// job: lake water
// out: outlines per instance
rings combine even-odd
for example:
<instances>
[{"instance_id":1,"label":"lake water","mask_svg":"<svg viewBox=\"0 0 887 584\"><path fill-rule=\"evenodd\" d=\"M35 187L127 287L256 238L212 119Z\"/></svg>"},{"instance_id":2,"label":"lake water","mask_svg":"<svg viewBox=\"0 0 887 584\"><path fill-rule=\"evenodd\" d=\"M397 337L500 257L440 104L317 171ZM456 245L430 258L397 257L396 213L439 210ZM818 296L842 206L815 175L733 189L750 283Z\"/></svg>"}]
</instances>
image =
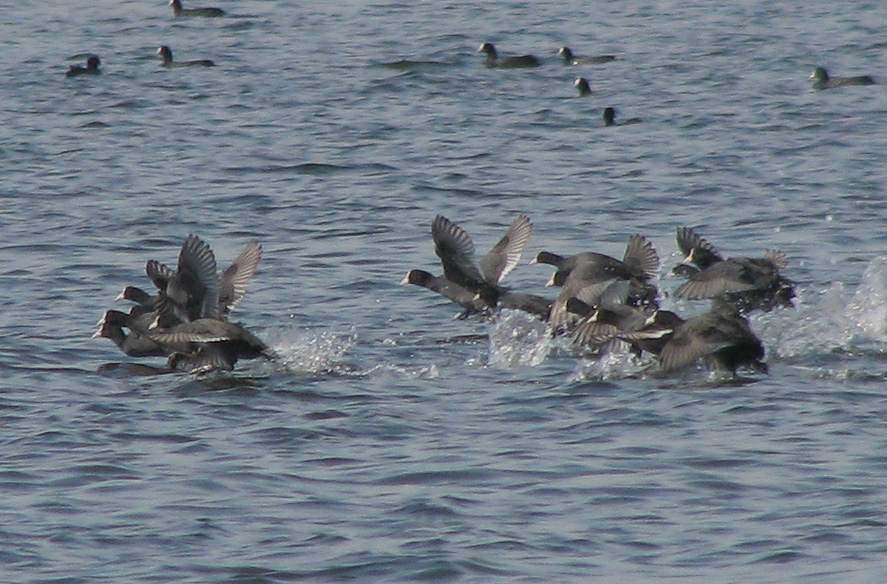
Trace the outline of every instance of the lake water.
<instances>
[{"instance_id":1,"label":"lake water","mask_svg":"<svg viewBox=\"0 0 887 584\"><path fill-rule=\"evenodd\" d=\"M227 10L221 19L174 19L164 0L74 2L10 3L0 15L5 57L0 82L0 276L5 305L0 314L0 579L4 582L589 582L881 582L887 572L887 236L887 4L880 2L576 2L200 2ZM489 249L519 212L528 214L536 226L523 263L542 250L564 253L593 250L619 256L632 233L649 236L665 261L659 286L666 294L680 282L667 271L677 259L674 228L690 224L727 255L761 255L768 247L786 251L799 296L796 308L752 317L752 326L765 342L771 374L725 381L698 370L659 379L626 359L586 360L522 314L506 314L494 324L453 320L458 308L424 289L397 285L409 268L441 271L430 241L430 222L438 212L466 227L480 250ZM264 260L235 317L279 350L278 363L242 362L232 375L139 375L112 364L164 362L125 358L108 339L90 339L96 321L126 284L147 285L143 264L151 257L171 264L189 232L205 238L225 267L251 238L265 245ZM545 60L533 70L487 70L477 47L490 40L506 53L532 52ZM837 75L873 74L879 85L814 92L807 77L817 64ZM546 266L520 265L507 279L518 290L549 295ZM616 54L612 64L566 67L554 55L565 43L581 54ZM213 58L217 67L163 70L153 52L165 43L179 60ZM67 67L94 52L101 56L103 75L65 78ZM644 121L634 126L602 128L604 106ZM579 74L590 80L594 94L579 99L572 84ZM665 298L665 304L687 315L706 307Z\"/></svg>"}]
</instances>

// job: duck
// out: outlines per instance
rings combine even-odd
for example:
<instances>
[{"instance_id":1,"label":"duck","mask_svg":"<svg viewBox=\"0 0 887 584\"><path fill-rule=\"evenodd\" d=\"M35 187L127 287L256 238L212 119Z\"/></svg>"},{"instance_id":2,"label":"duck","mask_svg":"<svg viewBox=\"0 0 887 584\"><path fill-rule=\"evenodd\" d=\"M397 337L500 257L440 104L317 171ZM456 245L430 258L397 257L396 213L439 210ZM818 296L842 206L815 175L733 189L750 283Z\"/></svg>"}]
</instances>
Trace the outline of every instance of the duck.
<instances>
[{"instance_id":1,"label":"duck","mask_svg":"<svg viewBox=\"0 0 887 584\"><path fill-rule=\"evenodd\" d=\"M702 238L691 228L682 227L677 230L678 245L686 255L682 263L686 267L676 271L688 279L674 291L674 296L688 300L721 299L733 305L743 314L757 309L769 311L777 307L792 307L795 294L795 283L779 273L788 265L785 254L778 250L767 250L762 258L736 257L724 259L711 244Z\"/></svg>"},{"instance_id":2,"label":"duck","mask_svg":"<svg viewBox=\"0 0 887 584\"><path fill-rule=\"evenodd\" d=\"M469 234L457 224L438 214L432 222L431 229L435 252L442 264L445 278L477 294L491 306L496 306L499 296L505 291L499 284L519 263L524 249L532 233L532 223L526 215L521 214L513 220L506 233L487 254L478 261L474 260L475 247Z\"/></svg>"},{"instance_id":3,"label":"duck","mask_svg":"<svg viewBox=\"0 0 887 584\"><path fill-rule=\"evenodd\" d=\"M746 318L739 313L735 306L727 302L715 302L710 311L677 324L658 355L659 368L662 373L672 372L689 366L701 359L712 369L731 372L735 377L738 367L746 367L761 373L769 373L768 365L763 361L765 350L762 342L752 330Z\"/></svg>"},{"instance_id":4,"label":"duck","mask_svg":"<svg viewBox=\"0 0 887 584\"><path fill-rule=\"evenodd\" d=\"M479 47L478 52L483 52L486 56L485 62L487 67L496 68L522 68L537 67L541 65L541 60L530 54L515 56L507 56L499 57L495 46L489 42L485 42Z\"/></svg>"},{"instance_id":5,"label":"duck","mask_svg":"<svg viewBox=\"0 0 887 584\"><path fill-rule=\"evenodd\" d=\"M584 97L592 94L589 81L583 77L577 77L574 82L574 86L577 90L580 97Z\"/></svg>"},{"instance_id":6,"label":"duck","mask_svg":"<svg viewBox=\"0 0 887 584\"><path fill-rule=\"evenodd\" d=\"M612 279L629 281L629 303L634 304L648 304L655 303L658 292L652 282L658 275L660 263L659 255L650 241L637 233L629 238L622 260L597 252L581 252L568 257L542 250L529 263L553 265L557 269L550 279L546 282L545 286L564 286L571 272L579 266L583 266L584 274L581 279L594 283Z\"/></svg>"},{"instance_id":7,"label":"duck","mask_svg":"<svg viewBox=\"0 0 887 584\"><path fill-rule=\"evenodd\" d=\"M100 66L101 62L99 56L91 56L87 59L85 67L78 65L71 65L66 73L66 77L73 77L81 75L97 75L101 73Z\"/></svg>"},{"instance_id":8,"label":"duck","mask_svg":"<svg viewBox=\"0 0 887 584\"><path fill-rule=\"evenodd\" d=\"M641 122L641 119L637 117L630 118L623 121L617 122L616 119L617 110L613 107L606 107L603 111L603 118L605 126L609 127L614 126L621 126L637 124Z\"/></svg>"},{"instance_id":9,"label":"duck","mask_svg":"<svg viewBox=\"0 0 887 584\"><path fill-rule=\"evenodd\" d=\"M220 17L226 15L225 11L219 8L211 7L204 7L187 9L182 6L181 0L170 0L169 4L172 8L175 17L188 16L213 17Z\"/></svg>"},{"instance_id":10,"label":"duck","mask_svg":"<svg viewBox=\"0 0 887 584\"><path fill-rule=\"evenodd\" d=\"M864 85L872 85L876 83L874 79L869 75L865 75L849 77L831 77L824 67L817 67L808 78L814 80L812 87L814 89L821 90L845 86Z\"/></svg>"},{"instance_id":11,"label":"duck","mask_svg":"<svg viewBox=\"0 0 887 584\"><path fill-rule=\"evenodd\" d=\"M568 46L562 46L558 51L558 56L561 56L565 65L598 64L610 62L617 58L613 55L604 55L583 57L574 55L573 51Z\"/></svg>"},{"instance_id":12,"label":"duck","mask_svg":"<svg viewBox=\"0 0 887 584\"><path fill-rule=\"evenodd\" d=\"M163 328L205 317L227 320L231 312L243 298L261 260L263 250L258 241L251 241L225 271L215 275L215 257L208 245L197 236L190 235L181 248L178 268L174 270L155 260L149 260L146 265L146 273L158 289L157 295L151 295L136 286L127 286L117 298L135 302L141 306L159 313L157 325ZM211 309L215 298L216 310Z\"/></svg>"},{"instance_id":13,"label":"duck","mask_svg":"<svg viewBox=\"0 0 887 584\"><path fill-rule=\"evenodd\" d=\"M110 338L125 355L136 357L167 357L170 353L169 348L145 335L147 329L157 316L148 312L142 312L141 307L136 306L128 313L115 310L107 310L98 323L93 338ZM129 333L125 332L124 328L129 329Z\"/></svg>"},{"instance_id":14,"label":"duck","mask_svg":"<svg viewBox=\"0 0 887 584\"><path fill-rule=\"evenodd\" d=\"M410 284L426 288L443 296L463 308L463 312L456 316L459 320L464 319L470 316L483 313L489 306L482 300L477 293L449 280L443 275L435 276L425 270L411 269L400 282L401 286Z\"/></svg>"},{"instance_id":15,"label":"duck","mask_svg":"<svg viewBox=\"0 0 887 584\"><path fill-rule=\"evenodd\" d=\"M445 276L435 276L424 270L413 269L409 271L400 283L404 285L409 284L420 286L438 293L453 302L461 306L464 310L456 318L461 320L473 316L479 316L484 319L492 317L501 309L519 310L538 317L543 320L548 320L551 311L552 301L544 297L538 295L514 292L508 289L500 289L495 298L495 304L491 304L479 294L448 280Z\"/></svg>"},{"instance_id":16,"label":"duck","mask_svg":"<svg viewBox=\"0 0 887 584\"><path fill-rule=\"evenodd\" d=\"M190 322L182 323L165 330L149 330L143 334L149 340L157 343L168 351L168 367L177 370L201 373L213 370L233 370L238 360L259 358L274 359L274 353L266 344L240 324L209 318L203 318Z\"/></svg>"},{"instance_id":17,"label":"duck","mask_svg":"<svg viewBox=\"0 0 887 584\"><path fill-rule=\"evenodd\" d=\"M162 66L166 68L178 68L196 66L211 67L215 66L214 61L207 59L203 59L184 61L180 62L174 61L171 49L165 45L157 49L156 54L160 55L162 59Z\"/></svg>"}]
</instances>

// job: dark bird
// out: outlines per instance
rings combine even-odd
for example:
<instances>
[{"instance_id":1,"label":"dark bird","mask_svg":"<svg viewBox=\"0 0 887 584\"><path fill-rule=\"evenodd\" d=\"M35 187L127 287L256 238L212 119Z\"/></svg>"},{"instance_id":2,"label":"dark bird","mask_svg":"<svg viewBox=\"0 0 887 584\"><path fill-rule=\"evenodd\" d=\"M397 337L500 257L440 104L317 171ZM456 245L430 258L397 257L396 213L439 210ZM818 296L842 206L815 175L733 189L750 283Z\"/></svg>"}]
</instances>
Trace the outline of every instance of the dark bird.
<instances>
[{"instance_id":1,"label":"dark bird","mask_svg":"<svg viewBox=\"0 0 887 584\"><path fill-rule=\"evenodd\" d=\"M66 73L66 77L73 77L81 75L97 75L101 73L99 68L101 63L99 56L91 56L87 60L86 67L78 65L71 65Z\"/></svg>"},{"instance_id":2,"label":"dark bird","mask_svg":"<svg viewBox=\"0 0 887 584\"><path fill-rule=\"evenodd\" d=\"M586 56L576 56L569 47L564 46L559 49L557 54L563 58L564 65L598 64L605 63L615 60L617 58L612 55Z\"/></svg>"},{"instance_id":3,"label":"dark bird","mask_svg":"<svg viewBox=\"0 0 887 584\"><path fill-rule=\"evenodd\" d=\"M779 273L787 264L785 254L776 250L767 250L763 258L734 257L725 260L710 243L700 237L691 228L677 228L678 245L686 255L682 264L687 267L674 270L689 279L675 290L675 296L692 300L720 298L733 305L743 313L756 309L768 311L776 307L791 307L795 296L794 283Z\"/></svg>"},{"instance_id":4,"label":"dark bird","mask_svg":"<svg viewBox=\"0 0 887 584\"><path fill-rule=\"evenodd\" d=\"M157 49L156 54L160 55L162 59L162 66L166 68L178 68L196 66L211 67L216 65L211 59L204 59L184 61L174 61L171 49L165 45Z\"/></svg>"},{"instance_id":5,"label":"dark bird","mask_svg":"<svg viewBox=\"0 0 887 584\"><path fill-rule=\"evenodd\" d=\"M606 107L603 111L603 118L605 126L609 127L612 126L621 126L637 124L641 122L641 119L637 117L627 119L627 120L617 122L616 119L617 110L612 107Z\"/></svg>"},{"instance_id":6,"label":"dark bird","mask_svg":"<svg viewBox=\"0 0 887 584\"><path fill-rule=\"evenodd\" d=\"M529 263L534 264L549 264L558 269L545 286L562 286L567 289L554 304L553 313L559 316L566 308L566 300L575 296L593 305L592 299L601 297L614 299L613 293L623 288L626 290L626 300L629 304L655 305L658 291L652 281L659 275L659 255L648 239L640 235L634 235L628 240L622 260L598 252L583 252L567 257L545 251L541 252ZM629 285L615 288L603 284L603 282L624 281ZM571 272L582 265L581 272L566 285ZM588 286L597 286L582 292Z\"/></svg>"},{"instance_id":7,"label":"dark bird","mask_svg":"<svg viewBox=\"0 0 887 584\"><path fill-rule=\"evenodd\" d=\"M183 8L182 4L180 0L170 0L169 5L171 6L176 17L185 16L216 17L220 17L225 15L225 11L219 8L211 7L190 8L190 9Z\"/></svg>"},{"instance_id":8,"label":"dark bird","mask_svg":"<svg viewBox=\"0 0 887 584\"><path fill-rule=\"evenodd\" d=\"M715 302L712 310L699 316L691 318L676 326L671 337L662 347L658 357L661 371L668 372L687 367L702 358L710 368L729 371L735 375L738 367L748 367L755 371L767 373L769 367L762 361L765 353L763 344L751 329L746 319L729 303Z\"/></svg>"},{"instance_id":9,"label":"dark bird","mask_svg":"<svg viewBox=\"0 0 887 584\"><path fill-rule=\"evenodd\" d=\"M582 77L575 78L574 85L578 92L580 97L591 95L592 91L589 83L587 79Z\"/></svg>"},{"instance_id":10,"label":"dark bird","mask_svg":"<svg viewBox=\"0 0 887 584\"><path fill-rule=\"evenodd\" d=\"M492 43L484 42L477 51L485 53L486 57L485 63L487 67L502 68L521 68L536 67L541 65L541 61L536 57L532 55L508 56L499 57L496 49Z\"/></svg>"},{"instance_id":11,"label":"dark bird","mask_svg":"<svg viewBox=\"0 0 887 584\"><path fill-rule=\"evenodd\" d=\"M169 350L168 366L173 369L195 372L203 372L217 369L232 370L239 359L253 359L261 357L273 359L274 355L267 345L242 326L238 324L209 318L204 318L180 324L165 330L154 329L143 333L145 337Z\"/></svg>"},{"instance_id":12,"label":"dark bird","mask_svg":"<svg viewBox=\"0 0 887 584\"><path fill-rule=\"evenodd\" d=\"M480 295L483 300L492 306L498 304L498 297L504 290L498 285L518 264L524 249L532 233L532 224L527 216L519 215L512 223L506 233L489 252L478 261L475 260L475 248L471 238L465 230L444 216L438 215L432 223L431 231L436 255L440 258L446 279Z\"/></svg>"},{"instance_id":13,"label":"dark bird","mask_svg":"<svg viewBox=\"0 0 887 584\"><path fill-rule=\"evenodd\" d=\"M848 77L830 77L826 69L822 67L817 67L810 76L809 79L815 80L811 88L820 90L845 86L864 85L872 85L876 83L871 76L867 75Z\"/></svg>"},{"instance_id":14,"label":"dark bird","mask_svg":"<svg viewBox=\"0 0 887 584\"><path fill-rule=\"evenodd\" d=\"M505 288L498 289L495 305L491 305L478 294L450 281L444 276L434 276L427 271L414 269L409 271L406 277L401 281L402 285L410 284L417 285L438 293L453 302L462 306L464 311L456 317L462 319L475 315L480 315L486 317L493 315L496 309L504 309L519 310L539 317L544 320L548 320L551 309L552 301L548 299L537 295L514 292Z\"/></svg>"}]
</instances>

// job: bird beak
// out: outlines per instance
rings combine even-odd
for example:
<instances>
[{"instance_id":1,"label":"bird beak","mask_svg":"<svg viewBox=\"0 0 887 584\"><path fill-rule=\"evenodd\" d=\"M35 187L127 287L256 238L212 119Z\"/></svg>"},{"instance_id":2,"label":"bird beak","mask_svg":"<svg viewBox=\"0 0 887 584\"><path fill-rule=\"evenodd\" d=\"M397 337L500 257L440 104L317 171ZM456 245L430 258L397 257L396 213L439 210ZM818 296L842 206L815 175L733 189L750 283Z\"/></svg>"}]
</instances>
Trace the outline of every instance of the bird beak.
<instances>
[{"instance_id":1,"label":"bird beak","mask_svg":"<svg viewBox=\"0 0 887 584\"><path fill-rule=\"evenodd\" d=\"M398 283L401 285L405 285L409 284L409 273Z\"/></svg>"},{"instance_id":2,"label":"bird beak","mask_svg":"<svg viewBox=\"0 0 887 584\"><path fill-rule=\"evenodd\" d=\"M547 287L551 287L555 286L555 277L553 274L552 277L546 282L545 286Z\"/></svg>"}]
</instances>

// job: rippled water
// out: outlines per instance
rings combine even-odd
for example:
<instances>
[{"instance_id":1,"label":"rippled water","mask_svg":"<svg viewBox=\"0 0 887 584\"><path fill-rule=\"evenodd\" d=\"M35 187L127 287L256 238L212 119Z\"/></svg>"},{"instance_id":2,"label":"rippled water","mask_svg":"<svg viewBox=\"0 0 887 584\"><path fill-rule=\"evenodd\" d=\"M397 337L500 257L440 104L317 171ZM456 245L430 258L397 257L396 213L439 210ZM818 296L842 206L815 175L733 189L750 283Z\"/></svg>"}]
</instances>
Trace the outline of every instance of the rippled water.
<instances>
[{"instance_id":1,"label":"rippled water","mask_svg":"<svg viewBox=\"0 0 887 584\"><path fill-rule=\"evenodd\" d=\"M6 58L0 78L0 278L6 305L1 312L0 579L5 582L580 581L880 582L887 567L887 397L886 75L883 3L664 2L376 3L214 2L230 13L223 19L174 19L164 0L18 3L0 10ZM408 268L439 270L430 242L429 222L439 212L462 224L486 250L520 211L531 216L536 228L526 254L595 250L618 255L633 232L651 237L668 266L676 257L674 227L691 224L729 256L780 248L790 256L786 275L799 283L799 307L752 319L767 348L771 376L724 380L697 371L662 380L625 359L584 360L521 314L507 314L494 325L451 319L458 310L427 291L397 284ZM280 351L280 363L245 362L231 375L143 375L106 339L90 340L94 323L125 284L142 283L145 259L172 262L189 232L207 239L224 266L254 237L265 245L264 262L236 316ZM538 70L487 70L475 49L488 39L505 52L534 52L546 60ZM806 78L817 64L837 74L873 74L880 85L813 93ZM170 44L177 59L212 58L217 68L162 70L153 54L159 44ZM570 69L554 56L563 43L583 54L618 54L614 63ZM548 269L521 265L508 279L515 288L544 295ZM63 73L90 51L102 56L103 75L68 79ZM599 114L608 104L643 124L603 129ZM590 79L595 94L580 100L571 84L580 73ZM677 281L663 271L661 289L673 290Z\"/></svg>"}]
</instances>

